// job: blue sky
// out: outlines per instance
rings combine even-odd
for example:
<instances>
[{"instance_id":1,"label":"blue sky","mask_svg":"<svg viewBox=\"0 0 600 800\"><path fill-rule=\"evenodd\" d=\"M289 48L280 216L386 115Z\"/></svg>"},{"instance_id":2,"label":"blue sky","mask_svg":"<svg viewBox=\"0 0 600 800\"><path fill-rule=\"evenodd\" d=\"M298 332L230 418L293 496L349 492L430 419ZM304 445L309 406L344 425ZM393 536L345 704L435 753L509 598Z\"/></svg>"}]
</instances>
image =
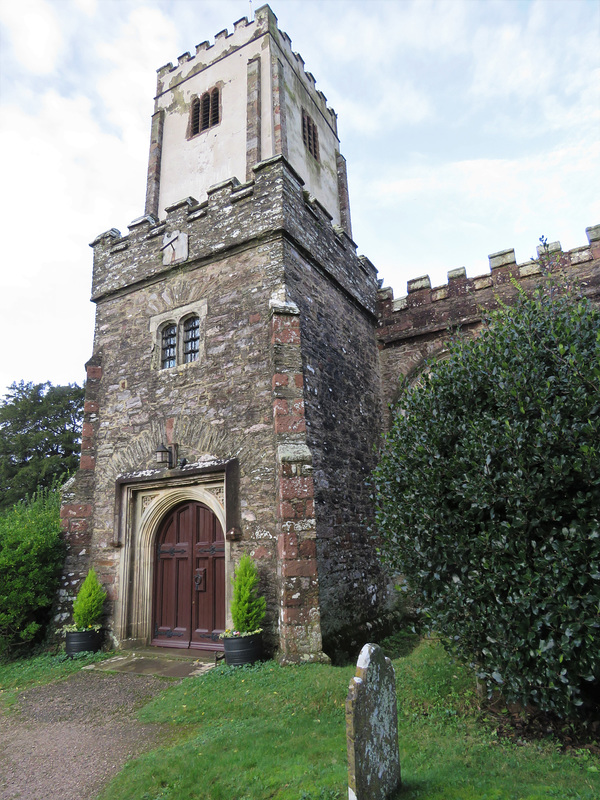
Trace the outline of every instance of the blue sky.
<instances>
[{"instance_id":1,"label":"blue sky","mask_svg":"<svg viewBox=\"0 0 600 800\"><path fill-rule=\"evenodd\" d=\"M586 244L585 227L600 223L600 4L593 0L273 0L271 7L337 114L341 148L347 158L354 239L398 297L406 293L406 280L428 273L434 285L445 283L447 271L463 265L472 276L488 271L487 254L514 246L519 263L532 257L540 235L562 242L565 249ZM247 15L263 3L235 0L0 0L0 145L3 190L0 194L3 243L0 265L0 393L13 381L81 382L92 350L93 308L89 301L93 253L87 246L97 234L114 226L125 232L127 224L143 213L149 134L157 69Z\"/></svg>"}]
</instances>

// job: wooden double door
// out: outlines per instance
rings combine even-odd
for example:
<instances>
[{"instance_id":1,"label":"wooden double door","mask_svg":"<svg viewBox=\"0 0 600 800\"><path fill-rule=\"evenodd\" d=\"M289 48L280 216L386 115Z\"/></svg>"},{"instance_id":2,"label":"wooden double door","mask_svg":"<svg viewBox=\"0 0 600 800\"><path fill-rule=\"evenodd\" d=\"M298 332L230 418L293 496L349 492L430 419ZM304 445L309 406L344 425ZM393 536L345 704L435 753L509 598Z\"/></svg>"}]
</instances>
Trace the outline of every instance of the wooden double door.
<instances>
[{"instance_id":1,"label":"wooden double door","mask_svg":"<svg viewBox=\"0 0 600 800\"><path fill-rule=\"evenodd\" d=\"M225 628L225 545L222 527L214 513L200 502L186 502L171 510L160 526L156 542L154 572L153 615L153 630L152 645L168 647L220 650L224 648L218 634Z\"/></svg>"}]
</instances>

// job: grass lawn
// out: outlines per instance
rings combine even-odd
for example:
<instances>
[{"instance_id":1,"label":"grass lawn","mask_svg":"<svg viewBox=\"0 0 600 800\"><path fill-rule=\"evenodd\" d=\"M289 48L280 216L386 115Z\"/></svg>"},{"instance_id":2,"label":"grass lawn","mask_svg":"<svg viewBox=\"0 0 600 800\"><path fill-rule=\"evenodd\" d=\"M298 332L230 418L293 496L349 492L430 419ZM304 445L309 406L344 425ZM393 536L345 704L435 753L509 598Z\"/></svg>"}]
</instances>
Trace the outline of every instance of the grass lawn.
<instances>
[{"instance_id":1,"label":"grass lawn","mask_svg":"<svg viewBox=\"0 0 600 800\"><path fill-rule=\"evenodd\" d=\"M201 677L187 679L152 701L139 712L140 720L185 726L189 737L175 746L154 751L126 765L101 796L102 800L260 800L340 800L347 797L344 706L353 667L338 668L314 665L281 668L272 662L249 668L217 668ZM516 744L500 740L493 730L481 723L471 674L450 659L436 642L424 641L410 653L395 660L398 691L400 753L404 786L397 798L404 800L541 800L549 797L564 800L598 800L600 796L600 762L585 750L563 754L553 742Z\"/></svg>"},{"instance_id":2,"label":"grass lawn","mask_svg":"<svg viewBox=\"0 0 600 800\"><path fill-rule=\"evenodd\" d=\"M219 667L201 676L184 680L147 704L138 714L141 721L173 724L176 741L128 763L103 792L99 800L331 800L347 798L344 702L354 668L311 665L283 668L271 662L252 667ZM400 750L403 786L396 800L547 800L597 800L600 796L600 761L586 750L562 753L554 741L518 744L503 740L481 720L471 674L450 659L436 642L427 640L394 661L397 676ZM0 666L0 703L10 703L21 689L59 679L98 658L90 656L80 660L44 656Z\"/></svg>"},{"instance_id":3,"label":"grass lawn","mask_svg":"<svg viewBox=\"0 0 600 800\"><path fill-rule=\"evenodd\" d=\"M80 653L71 658L64 654L56 655L44 654L28 658L11 661L0 661L0 709L10 707L15 701L19 692L37 685L41 685L65 678L72 673L80 671L83 667L104 659L114 654L103 653Z\"/></svg>"}]
</instances>

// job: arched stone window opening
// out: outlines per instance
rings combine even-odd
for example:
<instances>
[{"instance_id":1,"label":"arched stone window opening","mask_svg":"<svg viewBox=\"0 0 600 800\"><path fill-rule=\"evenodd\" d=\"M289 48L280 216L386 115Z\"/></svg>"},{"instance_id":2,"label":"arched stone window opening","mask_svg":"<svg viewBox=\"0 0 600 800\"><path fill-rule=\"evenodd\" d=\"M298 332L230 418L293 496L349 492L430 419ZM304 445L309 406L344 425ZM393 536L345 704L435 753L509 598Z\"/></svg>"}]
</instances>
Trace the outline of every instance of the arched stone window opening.
<instances>
[{"instance_id":1,"label":"arched stone window opening","mask_svg":"<svg viewBox=\"0 0 600 800\"><path fill-rule=\"evenodd\" d=\"M204 93L200 98L194 98L191 105L189 132L188 136L194 136L220 123L220 92L219 88L214 88Z\"/></svg>"},{"instance_id":2,"label":"arched stone window opening","mask_svg":"<svg viewBox=\"0 0 600 800\"><path fill-rule=\"evenodd\" d=\"M198 316L194 315L185 320L183 326L183 349L184 363L190 363L199 359L200 339L200 321Z\"/></svg>"},{"instance_id":3,"label":"arched stone window opening","mask_svg":"<svg viewBox=\"0 0 600 800\"><path fill-rule=\"evenodd\" d=\"M305 146L313 157L318 161L319 157L318 131L315 122L306 111L302 108L302 131L303 141Z\"/></svg>"},{"instance_id":4,"label":"arched stone window opening","mask_svg":"<svg viewBox=\"0 0 600 800\"><path fill-rule=\"evenodd\" d=\"M192 103L191 116L191 136L198 134L200 131L200 100L197 98L195 98Z\"/></svg>"},{"instance_id":5,"label":"arched stone window opening","mask_svg":"<svg viewBox=\"0 0 600 800\"><path fill-rule=\"evenodd\" d=\"M176 366L176 354L177 326L174 324L168 324L162 329L161 344L161 368L164 369L170 368Z\"/></svg>"},{"instance_id":6,"label":"arched stone window opening","mask_svg":"<svg viewBox=\"0 0 600 800\"><path fill-rule=\"evenodd\" d=\"M218 124L220 120L219 117L219 89L216 88L211 91L210 96L210 127Z\"/></svg>"}]
</instances>

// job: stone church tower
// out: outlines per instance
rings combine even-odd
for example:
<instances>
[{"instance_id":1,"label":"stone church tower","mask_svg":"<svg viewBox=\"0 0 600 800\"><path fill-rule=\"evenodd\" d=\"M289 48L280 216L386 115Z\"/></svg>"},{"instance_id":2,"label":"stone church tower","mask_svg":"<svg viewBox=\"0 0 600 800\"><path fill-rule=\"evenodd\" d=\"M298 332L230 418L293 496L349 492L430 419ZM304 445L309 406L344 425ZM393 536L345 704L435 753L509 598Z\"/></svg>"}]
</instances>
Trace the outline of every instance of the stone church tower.
<instances>
[{"instance_id":1,"label":"stone church tower","mask_svg":"<svg viewBox=\"0 0 600 800\"><path fill-rule=\"evenodd\" d=\"M62 594L63 614L88 567L94 565L110 594L110 625L116 646L148 645L219 650L219 633L230 623L231 574L244 551L256 560L268 606L266 630L269 647L283 661L320 660L382 613L384 584L368 529L372 511L367 481L381 427L381 393L375 322L377 289L376 270L352 242L345 162L339 151L335 116L268 6L261 7L251 22L244 18L215 38L160 69L152 126L145 214L131 224L126 235L113 228L95 238L92 298L97 307L93 354L88 364L80 471L65 490L62 516L69 552Z\"/></svg>"}]
</instances>

